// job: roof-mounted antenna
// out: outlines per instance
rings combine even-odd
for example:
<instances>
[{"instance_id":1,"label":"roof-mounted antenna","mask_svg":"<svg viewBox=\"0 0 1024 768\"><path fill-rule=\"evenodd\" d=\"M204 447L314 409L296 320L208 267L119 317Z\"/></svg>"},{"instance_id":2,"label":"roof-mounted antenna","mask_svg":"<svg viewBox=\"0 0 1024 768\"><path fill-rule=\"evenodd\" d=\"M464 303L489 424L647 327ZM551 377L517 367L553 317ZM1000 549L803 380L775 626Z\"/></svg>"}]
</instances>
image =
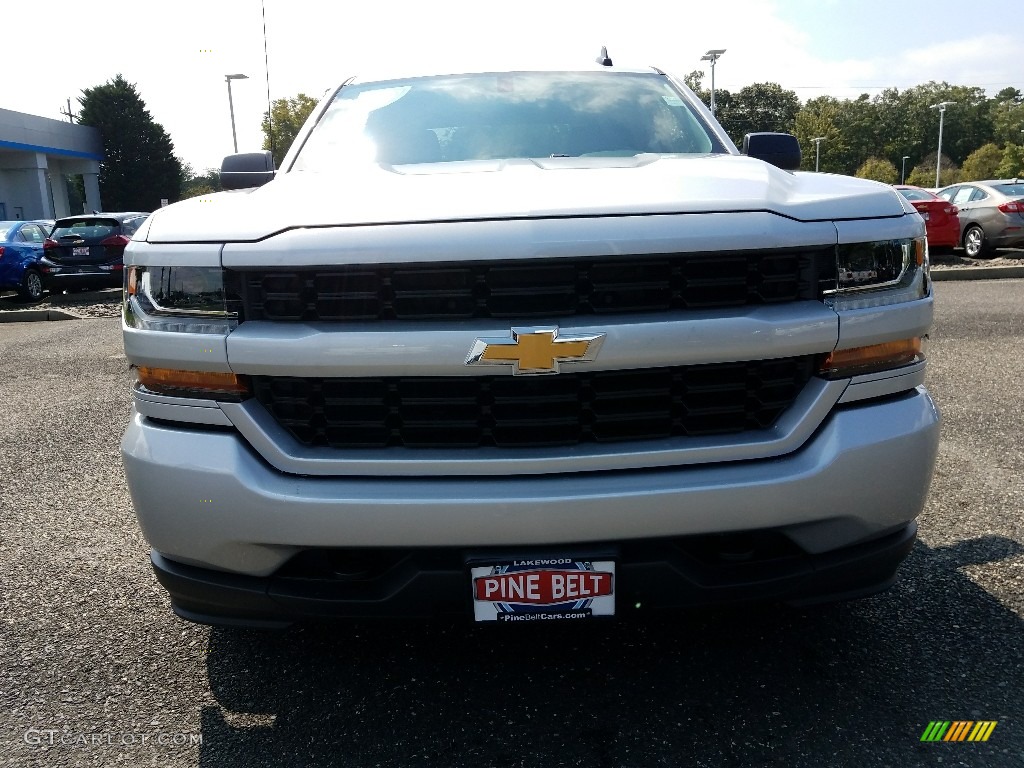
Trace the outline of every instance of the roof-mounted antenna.
<instances>
[{"instance_id":1,"label":"roof-mounted antenna","mask_svg":"<svg viewBox=\"0 0 1024 768\"><path fill-rule=\"evenodd\" d=\"M600 53L595 61L603 66L611 67L613 64L611 59L608 54L606 46L602 46Z\"/></svg>"}]
</instances>

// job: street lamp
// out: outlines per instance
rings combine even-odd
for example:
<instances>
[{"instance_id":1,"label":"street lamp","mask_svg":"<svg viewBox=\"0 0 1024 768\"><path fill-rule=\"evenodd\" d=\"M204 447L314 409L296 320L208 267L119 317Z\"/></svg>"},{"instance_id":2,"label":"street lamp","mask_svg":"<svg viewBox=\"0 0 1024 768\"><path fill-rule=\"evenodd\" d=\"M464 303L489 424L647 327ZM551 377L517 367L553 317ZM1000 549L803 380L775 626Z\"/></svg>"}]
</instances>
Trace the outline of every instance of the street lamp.
<instances>
[{"instance_id":1,"label":"street lamp","mask_svg":"<svg viewBox=\"0 0 1024 768\"><path fill-rule=\"evenodd\" d=\"M225 76L227 86L229 101L229 106L231 121L234 151L237 155L238 150L232 94L231 82L234 80L248 79L248 76L244 74L231 74Z\"/></svg>"},{"instance_id":2,"label":"street lamp","mask_svg":"<svg viewBox=\"0 0 1024 768\"><path fill-rule=\"evenodd\" d=\"M825 140L826 137L817 137L812 139L816 146L816 157L815 172L819 172L820 160L820 143Z\"/></svg>"},{"instance_id":3,"label":"street lamp","mask_svg":"<svg viewBox=\"0 0 1024 768\"><path fill-rule=\"evenodd\" d=\"M701 57L701 61L709 61L711 68L711 89L710 110L713 116L715 113L715 65L718 59L726 52L725 49L710 49L705 55Z\"/></svg>"},{"instance_id":4,"label":"street lamp","mask_svg":"<svg viewBox=\"0 0 1024 768\"><path fill-rule=\"evenodd\" d=\"M946 107L952 105L956 104L956 102L950 101L945 101L934 105L930 105L930 108L939 109L940 121L938 140L936 179L935 185L937 189L940 185L941 151L942 147L942 142L944 115Z\"/></svg>"},{"instance_id":5,"label":"street lamp","mask_svg":"<svg viewBox=\"0 0 1024 768\"><path fill-rule=\"evenodd\" d=\"M905 170L906 160L910 158L910 156L902 156L901 180L901 184L905 183Z\"/></svg>"}]
</instances>

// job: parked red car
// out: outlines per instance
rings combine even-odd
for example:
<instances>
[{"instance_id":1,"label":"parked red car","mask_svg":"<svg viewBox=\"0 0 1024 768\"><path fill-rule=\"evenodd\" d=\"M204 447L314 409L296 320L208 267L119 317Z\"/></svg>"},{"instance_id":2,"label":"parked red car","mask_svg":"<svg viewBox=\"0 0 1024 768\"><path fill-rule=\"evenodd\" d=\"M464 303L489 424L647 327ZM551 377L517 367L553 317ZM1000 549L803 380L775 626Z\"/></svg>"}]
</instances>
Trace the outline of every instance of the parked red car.
<instances>
[{"instance_id":1,"label":"parked red car","mask_svg":"<svg viewBox=\"0 0 1024 768\"><path fill-rule=\"evenodd\" d=\"M930 250L950 250L959 245L960 235L960 225L957 206L922 188L908 185L895 185L896 190L913 205L925 220L928 245Z\"/></svg>"}]
</instances>

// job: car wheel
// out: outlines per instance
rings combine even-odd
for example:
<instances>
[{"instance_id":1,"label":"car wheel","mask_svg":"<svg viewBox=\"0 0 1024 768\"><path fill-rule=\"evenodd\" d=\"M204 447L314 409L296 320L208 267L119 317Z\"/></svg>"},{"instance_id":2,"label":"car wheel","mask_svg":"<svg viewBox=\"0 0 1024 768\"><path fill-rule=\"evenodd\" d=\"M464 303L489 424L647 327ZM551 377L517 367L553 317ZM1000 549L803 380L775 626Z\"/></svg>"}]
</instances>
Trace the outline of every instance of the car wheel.
<instances>
[{"instance_id":1,"label":"car wheel","mask_svg":"<svg viewBox=\"0 0 1024 768\"><path fill-rule=\"evenodd\" d=\"M44 286L42 276L36 269L28 269L24 272L19 293L25 299L32 301L37 301L41 300L44 292Z\"/></svg>"},{"instance_id":2,"label":"car wheel","mask_svg":"<svg viewBox=\"0 0 1024 768\"><path fill-rule=\"evenodd\" d=\"M978 258L987 250L984 232L980 226L972 225L964 232L963 239L963 245L966 255L971 258Z\"/></svg>"}]
</instances>

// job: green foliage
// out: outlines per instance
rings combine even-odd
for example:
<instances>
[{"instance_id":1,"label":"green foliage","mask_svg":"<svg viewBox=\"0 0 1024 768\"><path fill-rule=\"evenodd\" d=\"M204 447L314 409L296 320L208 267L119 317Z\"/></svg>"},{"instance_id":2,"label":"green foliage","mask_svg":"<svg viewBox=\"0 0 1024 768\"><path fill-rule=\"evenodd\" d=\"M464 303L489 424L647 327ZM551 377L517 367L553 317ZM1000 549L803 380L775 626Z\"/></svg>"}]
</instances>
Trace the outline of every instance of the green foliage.
<instances>
[{"instance_id":1,"label":"green foliage","mask_svg":"<svg viewBox=\"0 0 1024 768\"><path fill-rule=\"evenodd\" d=\"M928 188L935 187L936 158L932 153L915 166L907 178L906 183L912 185ZM956 183L960 180L960 168L952 162L950 158L944 154L942 157L939 188Z\"/></svg>"},{"instance_id":2,"label":"green foliage","mask_svg":"<svg viewBox=\"0 0 1024 768\"><path fill-rule=\"evenodd\" d=\"M795 121L795 134L800 142L802 154L802 169L807 170L814 170L819 148L815 146L814 138L825 137L820 144L820 163L819 168L820 172L847 173L847 156L849 152L849 146L838 125L840 110L838 102L829 96L809 101L807 105L798 112Z\"/></svg>"},{"instance_id":3,"label":"green foliage","mask_svg":"<svg viewBox=\"0 0 1024 768\"><path fill-rule=\"evenodd\" d=\"M991 101L989 107L990 116L993 126L993 139L998 145L1019 144L1024 138L1024 97L1017 88L1003 88Z\"/></svg>"},{"instance_id":4,"label":"green foliage","mask_svg":"<svg viewBox=\"0 0 1024 768\"><path fill-rule=\"evenodd\" d=\"M287 152L305 121L317 104L317 100L302 93L290 99L284 98L273 100L270 113L264 113L262 128L264 136L263 149L269 149L273 151L275 167L280 167Z\"/></svg>"},{"instance_id":5,"label":"green foliage","mask_svg":"<svg viewBox=\"0 0 1024 768\"><path fill-rule=\"evenodd\" d=\"M735 94L724 91L715 93L716 115L725 130L739 146L745 133L766 131L793 132L797 114L800 110L800 102L794 91L784 89L776 83L757 83L745 87Z\"/></svg>"},{"instance_id":6,"label":"green foliage","mask_svg":"<svg viewBox=\"0 0 1024 768\"><path fill-rule=\"evenodd\" d=\"M866 160L857 171L855 175L860 178L870 179L889 184L894 184L898 182L899 173L894 164L887 160L875 157Z\"/></svg>"},{"instance_id":7,"label":"green foliage","mask_svg":"<svg viewBox=\"0 0 1024 768\"><path fill-rule=\"evenodd\" d=\"M162 126L154 121L135 87L119 74L104 85L84 89L80 102L79 124L98 128L103 140L104 160L100 165L99 186L104 209L111 211L156 210L162 197L174 201L180 198L181 176L181 163L174 155L174 148L169 136Z\"/></svg>"},{"instance_id":8,"label":"green foliage","mask_svg":"<svg viewBox=\"0 0 1024 768\"><path fill-rule=\"evenodd\" d=\"M995 178L1004 154L1003 150L992 143L988 143L976 150L967 157L962 166L959 181L974 181Z\"/></svg>"},{"instance_id":9,"label":"green foliage","mask_svg":"<svg viewBox=\"0 0 1024 768\"><path fill-rule=\"evenodd\" d=\"M1010 143L1004 147L1002 159L994 174L994 178L1011 178L1024 177L1024 145Z\"/></svg>"},{"instance_id":10,"label":"green foliage","mask_svg":"<svg viewBox=\"0 0 1024 768\"><path fill-rule=\"evenodd\" d=\"M182 165L182 187L181 200L222 191L219 169L207 168L202 174L196 174L193 168L187 164Z\"/></svg>"},{"instance_id":11,"label":"green foliage","mask_svg":"<svg viewBox=\"0 0 1024 768\"><path fill-rule=\"evenodd\" d=\"M710 88L703 88L703 83L704 73L699 70L694 70L687 74L683 79L684 84L692 90L706 105L710 107ZM719 94L716 91L716 102Z\"/></svg>"}]
</instances>

